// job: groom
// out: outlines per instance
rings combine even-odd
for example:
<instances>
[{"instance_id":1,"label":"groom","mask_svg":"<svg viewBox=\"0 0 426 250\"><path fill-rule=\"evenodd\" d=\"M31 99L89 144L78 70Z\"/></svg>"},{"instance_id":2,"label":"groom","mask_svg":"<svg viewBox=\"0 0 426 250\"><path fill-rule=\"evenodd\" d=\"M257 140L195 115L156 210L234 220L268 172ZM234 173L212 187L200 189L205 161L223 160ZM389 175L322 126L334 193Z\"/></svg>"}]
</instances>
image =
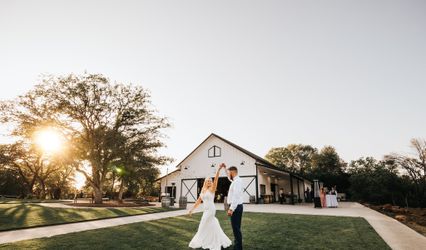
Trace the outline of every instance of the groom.
<instances>
[{"instance_id":1,"label":"groom","mask_svg":"<svg viewBox=\"0 0 426 250\"><path fill-rule=\"evenodd\" d=\"M238 175L238 169L234 166L232 166L227 169L228 177L232 183L231 184L228 192L227 201L229 205L229 210L226 212L231 219L231 223L235 240L234 241L234 250L242 250L242 242L241 223L243 211L243 194L244 192L241 178Z\"/></svg>"}]
</instances>

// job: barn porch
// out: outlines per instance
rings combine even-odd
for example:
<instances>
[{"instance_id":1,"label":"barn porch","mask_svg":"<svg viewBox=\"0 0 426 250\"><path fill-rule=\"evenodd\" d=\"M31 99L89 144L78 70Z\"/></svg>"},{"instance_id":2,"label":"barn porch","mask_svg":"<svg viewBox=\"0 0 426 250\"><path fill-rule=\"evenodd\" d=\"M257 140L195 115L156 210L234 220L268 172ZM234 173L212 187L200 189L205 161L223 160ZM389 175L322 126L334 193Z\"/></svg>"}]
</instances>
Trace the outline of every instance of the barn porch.
<instances>
[{"instance_id":1,"label":"barn porch","mask_svg":"<svg viewBox=\"0 0 426 250\"><path fill-rule=\"evenodd\" d=\"M280 169L272 168L268 166L257 165L258 179L258 188L259 192L258 199L259 197L258 203L275 203L280 202L280 190L282 190L284 195L284 199L283 203L291 204L300 203L306 202L305 191L310 192L311 187L311 183L291 173L284 171Z\"/></svg>"}]
</instances>

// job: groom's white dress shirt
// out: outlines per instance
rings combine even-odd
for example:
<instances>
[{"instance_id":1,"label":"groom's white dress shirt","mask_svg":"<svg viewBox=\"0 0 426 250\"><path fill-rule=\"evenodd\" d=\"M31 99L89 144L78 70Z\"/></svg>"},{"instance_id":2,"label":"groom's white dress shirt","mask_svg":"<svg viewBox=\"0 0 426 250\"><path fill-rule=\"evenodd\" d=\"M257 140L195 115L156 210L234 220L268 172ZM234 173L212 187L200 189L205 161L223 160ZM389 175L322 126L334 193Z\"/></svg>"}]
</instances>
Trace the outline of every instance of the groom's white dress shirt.
<instances>
[{"instance_id":1,"label":"groom's white dress shirt","mask_svg":"<svg viewBox=\"0 0 426 250\"><path fill-rule=\"evenodd\" d=\"M244 191L241 178L238 176L236 176L232 182L231 184L228 192L227 203L230 204L230 209L233 211L235 211L236 207L241 204L243 204L243 197Z\"/></svg>"}]
</instances>

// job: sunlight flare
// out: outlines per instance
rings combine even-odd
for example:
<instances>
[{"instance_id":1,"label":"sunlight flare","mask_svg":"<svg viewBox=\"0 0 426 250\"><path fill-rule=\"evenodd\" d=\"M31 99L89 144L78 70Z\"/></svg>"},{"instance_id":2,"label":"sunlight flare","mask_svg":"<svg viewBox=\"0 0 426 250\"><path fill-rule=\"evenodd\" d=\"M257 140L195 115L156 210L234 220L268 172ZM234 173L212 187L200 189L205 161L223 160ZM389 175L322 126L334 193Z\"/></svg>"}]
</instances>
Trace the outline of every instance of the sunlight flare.
<instances>
[{"instance_id":1,"label":"sunlight flare","mask_svg":"<svg viewBox=\"0 0 426 250\"><path fill-rule=\"evenodd\" d=\"M52 128L47 128L36 132L34 136L35 143L37 144L44 153L51 154L56 153L62 150L63 148L64 143L64 139L62 135L56 130Z\"/></svg>"},{"instance_id":2,"label":"sunlight flare","mask_svg":"<svg viewBox=\"0 0 426 250\"><path fill-rule=\"evenodd\" d=\"M84 187L86 182L86 178L83 173L77 172L74 177L74 187L78 190L79 190L83 187Z\"/></svg>"}]
</instances>

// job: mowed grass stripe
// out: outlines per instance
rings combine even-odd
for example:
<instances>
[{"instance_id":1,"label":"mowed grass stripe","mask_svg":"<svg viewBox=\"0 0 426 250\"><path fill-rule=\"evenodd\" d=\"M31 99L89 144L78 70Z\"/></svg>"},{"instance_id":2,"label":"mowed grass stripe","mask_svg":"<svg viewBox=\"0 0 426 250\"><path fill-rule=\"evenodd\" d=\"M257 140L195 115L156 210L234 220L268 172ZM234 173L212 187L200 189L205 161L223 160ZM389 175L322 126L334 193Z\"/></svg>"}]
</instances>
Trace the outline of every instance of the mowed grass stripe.
<instances>
[{"instance_id":1,"label":"mowed grass stripe","mask_svg":"<svg viewBox=\"0 0 426 250\"><path fill-rule=\"evenodd\" d=\"M47 207L37 204L0 204L0 231L14 230L19 229L61 224L95 220L119 217L161 212L170 211L171 209L160 208L156 207L126 208L64 208L57 208Z\"/></svg>"},{"instance_id":2,"label":"mowed grass stripe","mask_svg":"<svg viewBox=\"0 0 426 250\"><path fill-rule=\"evenodd\" d=\"M280 214L244 213L243 220L244 249L371 249L390 249L364 218L360 218ZM0 246L3 249L188 249L188 244L197 229L201 214L196 214L192 217L183 216L102 229L56 236L51 238L45 238L19 242ZM223 211L218 211L217 216L226 234L232 239L232 231L229 220Z\"/></svg>"}]
</instances>

